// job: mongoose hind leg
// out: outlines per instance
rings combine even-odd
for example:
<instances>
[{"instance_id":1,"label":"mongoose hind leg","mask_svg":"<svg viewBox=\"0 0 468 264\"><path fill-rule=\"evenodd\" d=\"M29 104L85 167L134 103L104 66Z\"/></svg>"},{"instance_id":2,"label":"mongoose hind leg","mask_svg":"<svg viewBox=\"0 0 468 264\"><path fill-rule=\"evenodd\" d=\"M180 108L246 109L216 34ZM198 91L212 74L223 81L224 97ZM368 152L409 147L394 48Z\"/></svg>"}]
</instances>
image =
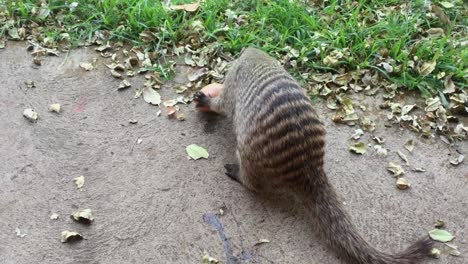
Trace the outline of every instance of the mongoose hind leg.
<instances>
[{"instance_id":1,"label":"mongoose hind leg","mask_svg":"<svg viewBox=\"0 0 468 264\"><path fill-rule=\"evenodd\" d=\"M239 164L225 164L224 166L226 170L225 174L233 180L241 184L242 184L241 180L240 179L240 168Z\"/></svg>"}]
</instances>

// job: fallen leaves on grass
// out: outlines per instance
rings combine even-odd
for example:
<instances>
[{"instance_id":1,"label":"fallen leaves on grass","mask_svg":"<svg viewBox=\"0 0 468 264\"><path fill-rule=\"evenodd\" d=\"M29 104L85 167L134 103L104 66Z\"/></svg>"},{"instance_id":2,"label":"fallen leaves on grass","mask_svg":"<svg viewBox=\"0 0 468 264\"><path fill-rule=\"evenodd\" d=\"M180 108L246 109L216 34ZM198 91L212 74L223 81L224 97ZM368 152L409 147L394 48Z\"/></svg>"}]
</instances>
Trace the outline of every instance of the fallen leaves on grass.
<instances>
[{"instance_id":1,"label":"fallen leaves on grass","mask_svg":"<svg viewBox=\"0 0 468 264\"><path fill-rule=\"evenodd\" d=\"M189 12L193 12L197 11L200 5L197 1L196 3L187 4L177 5L170 6L169 9L174 10L183 10Z\"/></svg>"},{"instance_id":2,"label":"fallen leaves on grass","mask_svg":"<svg viewBox=\"0 0 468 264\"><path fill-rule=\"evenodd\" d=\"M436 66L436 61L427 61L429 62L424 62L419 66L417 70L421 76L428 76L429 74L433 72Z\"/></svg>"}]
</instances>

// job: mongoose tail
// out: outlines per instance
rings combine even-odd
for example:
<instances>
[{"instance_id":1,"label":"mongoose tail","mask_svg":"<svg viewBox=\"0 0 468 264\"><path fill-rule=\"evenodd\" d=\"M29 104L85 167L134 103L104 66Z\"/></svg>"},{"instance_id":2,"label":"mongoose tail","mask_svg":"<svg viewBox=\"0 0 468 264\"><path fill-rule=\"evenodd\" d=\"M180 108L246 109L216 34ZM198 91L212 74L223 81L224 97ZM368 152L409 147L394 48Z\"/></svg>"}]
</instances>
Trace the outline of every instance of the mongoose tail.
<instances>
[{"instance_id":1,"label":"mongoose tail","mask_svg":"<svg viewBox=\"0 0 468 264\"><path fill-rule=\"evenodd\" d=\"M303 189L298 193L303 198L299 200L304 202L306 207L311 212L314 225L319 228L320 232L332 248L339 254L345 257L350 263L369 264L412 264L419 263L430 254L434 243L429 237L425 237L417 241L404 251L393 255L381 252L372 246L361 236L348 215L343 208L333 187L329 184L324 172L319 173L324 175L314 176L316 182L304 185Z\"/></svg>"}]
</instances>

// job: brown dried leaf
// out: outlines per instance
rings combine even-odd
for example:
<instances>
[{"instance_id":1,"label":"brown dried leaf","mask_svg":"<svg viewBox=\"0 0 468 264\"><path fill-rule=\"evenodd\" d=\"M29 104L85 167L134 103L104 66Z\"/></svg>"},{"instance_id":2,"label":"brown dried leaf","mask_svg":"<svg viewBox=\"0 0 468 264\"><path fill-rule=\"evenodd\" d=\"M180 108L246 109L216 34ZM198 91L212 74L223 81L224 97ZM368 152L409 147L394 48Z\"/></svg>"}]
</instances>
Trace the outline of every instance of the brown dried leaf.
<instances>
[{"instance_id":1,"label":"brown dried leaf","mask_svg":"<svg viewBox=\"0 0 468 264\"><path fill-rule=\"evenodd\" d=\"M405 190L409 188L410 188L411 184L410 183L406 178L401 177L397 179L396 184L397 188L401 190Z\"/></svg>"},{"instance_id":2,"label":"brown dried leaf","mask_svg":"<svg viewBox=\"0 0 468 264\"><path fill-rule=\"evenodd\" d=\"M459 155L458 157L452 160L450 160L450 162L453 166L457 166L462 163L465 157L463 156L465 155Z\"/></svg>"},{"instance_id":3,"label":"brown dried leaf","mask_svg":"<svg viewBox=\"0 0 468 264\"><path fill-rule=\"evenodd\" d=\"M82 63L80 63L79 66L80 67L86 70L86 71L90 71L94 69L95 69L95 67L92 63L84 62Z\"/></svg>"},{"instance_id":4,"label":"brown dried leaf","mask_svg":"<svg viewBox=\"0 0 468 264\"><path fill-rule=\"evenodd\" d=\"M399 176L404 174L404 170L403 169L400 165L396 164L393 162L389 162L388 167L387 165L387 170L391 172L395 176Z\"/></svg>"},{"instance_id":5,"label":"brown dried leaf","mask_svg":"<svg viewBox=\"0 0 468 264\"><path fill-rule=\"evenodd\" d=\"M70 217L74 220L80 223L87 224L87 225L91 224L94 220L91 209L79 209L79 210L72 214Z\"/></svg>"},{"instance_id":6,"label":"brown dried leaf","mask_svg":"<svg viewBox=\"0 0 468 264\"><path fill-rule=\"evenodd\" d=\"M75 242L79 241L83 239L82 235L76 232L68 231L62 231L61 236L61 242L64 243L71 242Z\"/></svg>"},{"instance_id":7,"label":"brown dried leaf","mask_svg":"<svg viewBox=\"0 0 468 264\"><path fill-rule=\"evenodd\" d=\"M419 74L423 76L427 76L428 75L434 71L436 65L436 61L430 61L422 63L422 65L419 65L418 70Z\"/></svg>"},{"instance_id":8,"label":"brown dried leaf","mask_svg":"<svg viewBox=\"0 0 468 264\"><path fill-rule=\"evenodd\" d=\"M131 87L131 83L127 80L122 80L119 85L118 90L126 89L127 88Z\"/></svg>"},{"instance_id":9,"label":"brown dried leaf","mask_svg":"<svg viewBox=\"0 0 468 264\"><path fill-rule=\"evenodd\" d=\"M430 98L426 99L426 106L424 110L427 112L432 112L436 110L441 106L441 102L439 97L434 97L436 98Z\"/></svg>"},{"instance_id":10,"label":"brown dried leaf","mask_svg":"<svg viewBox=\"0 0 468 264\"><path fill-rule=\"evenodd\" d=\"M170 7L171 10L183 10L189 12L193 12L197 11L200 6L200 5L197 1L196 3L186 4L179 5L175 5Z\"/></svg>"},{"instance_id":11,"label":"brown dried leaf","mask_svg":"<svg viewBox=\"0 0 468 264\"><path fill-rule=\"evenodd\" d=\"M415 145L413 140L408 140L404 145L405 148L410 152L412 152L414 148L414 144Z\"/></svg>"},{"instance_id":12,"label":"brown dried leaf","mask_svg":"<svg viewBox=\"0 0 468 264\"><path fill-rule=\"evenodd\" d=\"M150 87L144 87L143 90L143 96L145 101L150 104L155 105L159 105L161 102L161 97L159 93L157 91Z\"/></svg>"},{"instance_id":13,"label":"brown dried leaf","mask_svg":"<svg viewBox=\"0 0 468 264\"><path fill-rule=\"evenodd\" d=\"M38 116L37 112L32 109L28 108L23 111L23 116L31 122L33 122L33 123L37 121L38 117Z\"/></svg>"},{"instance_id":14,"label":"brown dried leaf","mask_svg":"<svg viewBox=\"0 0 468 264\"><path fill-rule=\"evenodd\" d=\"M443 93L448 94L454 93L456 88L455 85L452 80L452 75L447 75L444 81L444 85L445 89L444 88Z\"/></svg>"},{"instance_id":15,"label":"brown dried leaf","mask_svg":"<svg viewBox=\"0 0 468 264\"><path fill-rule=\"evenodd\" d=\"M431 28L426 31L426 32L429 36L433 37L442 36L445 34L444 30L441 28Z\"/></svg>"}]
</instances>

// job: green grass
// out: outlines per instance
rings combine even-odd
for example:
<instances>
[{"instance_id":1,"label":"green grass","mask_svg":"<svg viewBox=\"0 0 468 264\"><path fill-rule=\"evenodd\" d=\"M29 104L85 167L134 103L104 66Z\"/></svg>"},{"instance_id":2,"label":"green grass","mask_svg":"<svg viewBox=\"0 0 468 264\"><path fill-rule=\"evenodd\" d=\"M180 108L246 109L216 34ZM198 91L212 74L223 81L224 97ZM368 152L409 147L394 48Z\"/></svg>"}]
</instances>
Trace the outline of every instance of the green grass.
<instances>
[{"instance_id":1,"label":"green grass","mask_svg":"<svg viewBox=\"0 0 468 264\"><path fill-rule=\"evenodd\" d=\"M439 19L430 16L423 0L406 1L407 5L402 7L401 1L386 0L380 1L329 1L322 7L313 7L305 1L274 0L205 0L196 13L178 12L167 10L160 1L140 0L76 0L78 6L71 11L69 7L70 1L53 0L47 2L50 13L45 19L40 17L38 0L0 1L0 10L3 14L3 21L12 20L13 25L6 23L0 27L0 35L8 35L8 28L13 26L30 28L34 24L40 25L35 29L54 43L59 43L64 32L70 34L72 47L92 39L96 30L109 30L111 40L142 46L149 50L159 50L163 48L179 46L192 35L202 39L202 45L216 43L226 51L236 54L245 46L256 46L279 58L284 57L291 48L298 51L297 68L289 68L295 76L307 72L337 72L369 69L376 71L403 88L417 89L427 94L443 89L443 78L437 78L441 73L452 74L456 85L464 90L467 85L468 46L462 47L459 43L467 40L468 26L468 9L462 0L452 2L455 6L444 10L452 23L448 25L441 23ZM433 60L438 61L435 70L427 76L421 76L415 68L408 67L415 61L415 55L420 62ZM388 74L376 65L383 60L379 53L393 59L390 63L397 70ZM324 58L334 51L339 51L344 55L335 66L324 64ZM443 28L446 35L427 39L425 31L437 27ZM157 38L149 43L144 43L139 36L145 29L154 32ZM204 28L202 32L194 33L191 26L194 21L200 21ZM235 16L243 16L247 23L239 25ZM192 1L172 1L179 4Z\"/></svg>"}]
</instances>

